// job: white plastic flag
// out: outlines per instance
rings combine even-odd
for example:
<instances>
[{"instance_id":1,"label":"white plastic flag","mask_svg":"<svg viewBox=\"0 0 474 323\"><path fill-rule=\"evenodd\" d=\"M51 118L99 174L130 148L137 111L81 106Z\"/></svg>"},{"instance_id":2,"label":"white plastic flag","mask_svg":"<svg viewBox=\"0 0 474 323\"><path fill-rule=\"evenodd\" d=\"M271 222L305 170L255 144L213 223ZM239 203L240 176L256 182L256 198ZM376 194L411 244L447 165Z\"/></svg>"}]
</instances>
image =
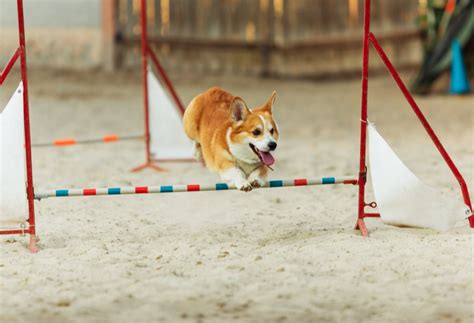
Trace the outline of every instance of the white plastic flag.
<instances>
[{"instance_id":1,"label":"white plastic flag","mask_svg":"<svg viewBox=\"0 0 474 323\"><path fill-rule=\"evenodd\" d=\"M369 140L369 151L370 169L374 193L381 217L384 223L395 225L428 228L444 231L452 227L459 221L468 217L469 208L456 197L449 197L420 181L398 157L372 125L368 124Z\"/></svg>"},{"instance_id":2,"label":"white plastic flag","mask_svg":"<svg viewBox=\"0 0 474 323\"><path fill-rule=\"evenodd\" d=\"M0 228L5 229L10 228L14 228L18 229L19 225L25 222L28 217L26 187L26 179L24 139L23 102L23 86L21 82L19 86L15 92L4 110L0 115Z\"/></svg>"},{"instance_id":3,"label":"white plastic flag","mask_svg":"<svg viewBox=\"0 0 474 323\"><path fill-rule=\"evenodd\" d=\"M193 159L192 150L192 143L188 137L184 133L182 121L182 117L178 109L161 85L152 72L148 70L148 87L150 127L150 139L151 153L154 159Z\"/></svg>"}]
</instances>

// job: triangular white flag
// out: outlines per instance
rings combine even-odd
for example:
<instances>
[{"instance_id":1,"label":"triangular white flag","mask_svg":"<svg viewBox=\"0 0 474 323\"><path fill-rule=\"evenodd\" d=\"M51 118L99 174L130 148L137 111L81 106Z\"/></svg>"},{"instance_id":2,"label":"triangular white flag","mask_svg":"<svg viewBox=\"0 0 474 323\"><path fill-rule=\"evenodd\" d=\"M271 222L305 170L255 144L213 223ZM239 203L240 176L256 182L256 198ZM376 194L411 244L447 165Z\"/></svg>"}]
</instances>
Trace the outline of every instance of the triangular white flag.
<instances>
[{"instance_id":1,"label":"triangular white flag","mask_svg":"<svg viewBox=\"0 0 474 323\"><path fill-rule=\"evenodd\" d=\"M429 228L444 231L452 227L459 221L468 216L469 208L456 197L449 197L420 181L398 157L372 125L368 124L370 170L374 193L381 217L384 223L395 225Z\"/></svg>"},{"instance_id":2,"label":"triangular white flag","mask_svg":"<svg viewBox=\"0 0 474 323\"><path fill-rule=\"evenodd\" d=\"M193 159L192 150L192 142L184 133L182 121L182 117L178 109L174 103L169 97L153 73L149 69L148 74L148 89L150 128L150 139L151 153L154 160L165 159Z\"/></svg>"},{"instance_id":3,"label":"triangular white flag","mask_svg":"<svg viewBox=\"0 0 474 323\"><path fill-rule=\"evenodd\" d=\"M25 151L23 109L23 86L21 82L4 110L0 115L0 227L3 229L10 228L14 228L18 229L18 225L24 223L28 217L26 186Z\"/></svg>"}]
</instances>

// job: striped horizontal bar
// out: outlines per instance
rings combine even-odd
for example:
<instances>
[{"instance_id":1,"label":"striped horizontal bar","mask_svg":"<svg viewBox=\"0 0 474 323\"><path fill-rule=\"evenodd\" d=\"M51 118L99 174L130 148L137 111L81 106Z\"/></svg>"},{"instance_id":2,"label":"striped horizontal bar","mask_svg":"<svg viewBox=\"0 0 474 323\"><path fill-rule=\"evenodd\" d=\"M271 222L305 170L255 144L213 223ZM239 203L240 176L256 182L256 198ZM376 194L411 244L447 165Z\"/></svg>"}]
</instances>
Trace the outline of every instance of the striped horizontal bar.
<instances>
[{"instance_id":1,"label":"striped horizontal bar","mask_svg":"<svg viewBox=\"0 0 474 323\"><path fill-rule=\"evenodd\" d=\"M80 139L70 138L66 138L56 139L51 142L35 143L32 144L32 147L47 147L52 146L61 147L82 144L104 143L108 143L120 141L131 140L143 139L144 137L143 135L139 135L119 136L115 134L110 134L104 136L100 138Z\"/></svg>"},{"instance_id":2,"label":"striped horizontal bar","mask_svg":"<svg viewBox=\"0 0 474 323\"><path fill-rule=\"evenodd\" d=\"M141 194L167 193L186 192L211 191L236 190L235 186L224 183L211 184L201 185L197 184L179 185L146 186L128 187L93 188L79 189L65 189L51 190L35 194L35 199L39 200L44 198L55 197L87 196L110 195ZM271 180L267 182L260 188L271 188L286 187L307 186L333 184L348 184L356 185L358 181L353 177L326 177L318 179L298 179L276 180Z\"/></svg>"}]
</instances>

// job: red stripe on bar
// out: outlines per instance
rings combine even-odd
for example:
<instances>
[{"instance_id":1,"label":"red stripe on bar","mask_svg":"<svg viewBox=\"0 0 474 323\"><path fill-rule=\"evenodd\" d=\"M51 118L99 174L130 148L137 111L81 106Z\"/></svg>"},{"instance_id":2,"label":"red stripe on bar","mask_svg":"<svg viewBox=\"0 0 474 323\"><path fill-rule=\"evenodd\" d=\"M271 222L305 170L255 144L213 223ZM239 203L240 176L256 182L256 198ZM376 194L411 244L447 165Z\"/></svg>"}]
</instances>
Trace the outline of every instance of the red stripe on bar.
<instances>
[{"instance_id":1,"label":"red stripe on bar","mask_svg":"<svg viewBox=\"0 0 474 323\"><path fill-rule=\"evenodd\" d=\"M345 180L344 179L343 184L349 184L356 185L358 184L358 180L356 179L351 179L349 180Z\"/></svg>"},{"instance_id":2,"label":"red stripe on bar","mask_svg":"<svg viewBox=\"0 0 474 323\"><path fill-rule=\"evenodd\" d=\"M135 193L139 194L143 194L148 193L148 187L135 187Z\"/></svg>"},{"instance_id":3,"label":"red stripe on bar","mask_svg":"<svg viewBox=\"0 0 474 323\"><path fill-rule=\"evenodd\" d=\"M119 140L119 136L114 134L110 135L107 135L103 137L103 141L106 142L114 142Z\"/></svg>"},{"instance_id":4,"label":"red stripe on bar","mask_svg":"<svg viewBox=\"0 0 474 323\"><path fill-rule=\"evenodd\" d=\"M295 179L294 181L294 185L297 186L306 186L307 184L307 179Z\"/></svg>"},{"instance_id":5,"label":"red stripe on bar","mask_svg":"<svg viewBox=\"0 0 474 323\"><path fill-rule=\"evenodd\" d=\"M90 189L84 189L83 191L83 195L85 196L96 195L96 189L92 188Z\"/></svg>"},{"instance_id":6,"label":"red stripe on bar","mask_svg":"<svg viewBox=\"0 0 474 323\"><path fill-rule=\"evenodd\" d=\"M188 192L195 191L200 191L200 185L196 184L189 184L191 185L187 185L187 190Z\"/></svg>"}]
</instances>

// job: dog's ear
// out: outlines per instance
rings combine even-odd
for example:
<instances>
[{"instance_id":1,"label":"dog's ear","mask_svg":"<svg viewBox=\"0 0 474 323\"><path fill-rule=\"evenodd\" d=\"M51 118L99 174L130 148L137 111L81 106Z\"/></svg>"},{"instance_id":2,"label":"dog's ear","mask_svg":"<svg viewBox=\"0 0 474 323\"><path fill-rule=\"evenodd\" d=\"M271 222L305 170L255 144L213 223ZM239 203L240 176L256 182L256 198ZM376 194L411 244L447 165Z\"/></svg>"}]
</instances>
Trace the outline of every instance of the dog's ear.
<instances>
[{"instance_id":1,"label":"dog's ear","mask_svg":"<svg viewBox=\"0 0 474 323\"><path fill-rule=\"evenodd\" d=\"M273 91L272 95L270 97L264 105L264 110L268 111L268 112L272 113L273 109L273 106L275 102L276 98L277 91Z\"/></svg>"},{"instance_id":2,"label":"dog's ear","mask_svg":"<svg viewBox=\"0 0 474 323\"><path fill-rule=\"evenodd\" d=\"M235 97L232 102L231 105L230 109L231 119L235 122L244 121L247 117L250 112L250 111L244 101L239 97Z\"/></svg>"}]
</instances>

